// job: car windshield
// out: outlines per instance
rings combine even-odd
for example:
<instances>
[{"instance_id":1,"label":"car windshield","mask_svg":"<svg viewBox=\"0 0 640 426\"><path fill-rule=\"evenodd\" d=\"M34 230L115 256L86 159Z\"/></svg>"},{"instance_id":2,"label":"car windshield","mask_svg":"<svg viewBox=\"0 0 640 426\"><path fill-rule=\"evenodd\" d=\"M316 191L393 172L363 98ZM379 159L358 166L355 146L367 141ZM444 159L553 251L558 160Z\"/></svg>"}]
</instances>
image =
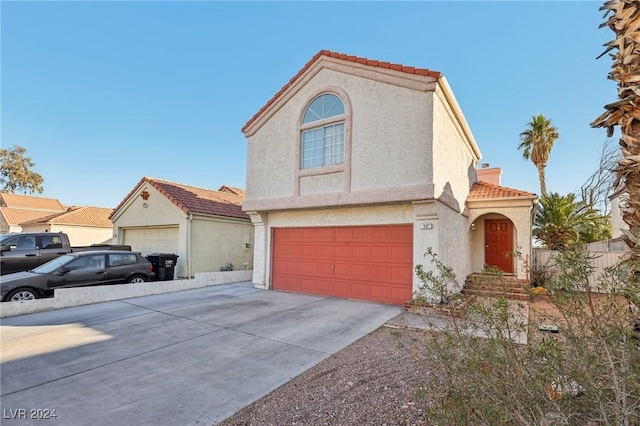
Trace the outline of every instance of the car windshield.
<instances>
[{"instance_id":1,"label":"car windshield","mask_svg":"<svg viewBox=\"0 0 640 426\"><path fill-rule=\"evenodd\" d=\"M35 273L42 274L48 274L54 271L60 267L68 263L72 260L76 258L76 256L68 255L63 255L52 260L37 267L30 271Z\"/></svg>"},{"instance_id":2,"label":"car windshield","mask_svg":"<svg viewBox=\"0 0 640 426\"><path fill-rule=\"evenodd\" d=\"M0 237L0 244L4 244L4 241L7 239L16 235L15 233L10 233L8 234L1 234Z\"/></svg>"}]
</instances>

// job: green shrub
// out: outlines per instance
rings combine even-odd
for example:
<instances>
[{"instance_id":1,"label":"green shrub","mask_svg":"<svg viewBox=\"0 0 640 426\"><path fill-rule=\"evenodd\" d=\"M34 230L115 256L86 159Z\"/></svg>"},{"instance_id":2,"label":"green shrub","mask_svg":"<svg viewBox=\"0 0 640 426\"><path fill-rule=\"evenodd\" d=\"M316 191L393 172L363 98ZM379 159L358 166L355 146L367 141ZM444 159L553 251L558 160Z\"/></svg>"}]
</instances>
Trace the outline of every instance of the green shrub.
<instances>
[{"instance_id":1,"label":"green shrub","mask_svg":"<svg viewBox=\"0 0 640 426\"><path fill-rule=\"evenodd\" d=\"M430 342L420 347L420 355L429 369L419 393L430 397L422 401L431 421L440 425L640 425L640 347L634 327L640 293L639 278L631 272L640 270L637 264L621 263L598 277L598 289L608 289L607 293L596 293L586 283L593 272L586 252L567 252L558 255L545 285L548 291L543 301L532 299L528 306L502 298L478 301L459 319L452 319L450 326L439 332L430 332ZM430 277L427 282L440 282Z\"/></svg>"}]
</instances>

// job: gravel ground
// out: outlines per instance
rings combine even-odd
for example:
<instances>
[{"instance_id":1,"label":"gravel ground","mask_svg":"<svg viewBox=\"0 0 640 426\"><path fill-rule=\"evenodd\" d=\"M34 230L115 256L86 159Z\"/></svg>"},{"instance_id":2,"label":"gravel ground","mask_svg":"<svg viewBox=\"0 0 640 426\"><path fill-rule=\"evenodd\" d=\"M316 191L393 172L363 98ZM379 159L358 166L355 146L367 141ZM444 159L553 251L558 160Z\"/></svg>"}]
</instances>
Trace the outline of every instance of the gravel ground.
<instances>
[{"instance_id":1,"label":"gravel ground","mask_svg":"<svg viewBox=\"0 0 640 426\"><path fill-rule=\"evenodd\" d=\"M415 360L412 349L426 338L422 332L405 329L400 330L382 327L318 364L222 422L219 426L246 425L308 425L430 425L422 408L425 401L418 395L425 366Z\"/></svg>"}]
</instances>

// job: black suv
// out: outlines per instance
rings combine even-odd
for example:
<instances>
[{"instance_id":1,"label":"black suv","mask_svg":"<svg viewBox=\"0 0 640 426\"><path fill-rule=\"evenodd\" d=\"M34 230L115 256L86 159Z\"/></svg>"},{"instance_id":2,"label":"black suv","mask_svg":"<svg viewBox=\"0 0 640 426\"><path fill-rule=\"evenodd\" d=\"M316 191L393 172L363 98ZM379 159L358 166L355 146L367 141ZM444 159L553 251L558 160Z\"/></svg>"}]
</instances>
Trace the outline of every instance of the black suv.
<instances>
[{"instance_id":1,"label":"black suv","mask_svg":"<svg viewBox=\"0 0 640 426\"><path fill-rule=\"evenodd\" d=\"M29 271L16 273L0 276L1 301L31 300L52 294L55 289L60 288L128 283L139 283L153 280L155 276L151 263L138 252L122 251L98 250L67 254L54 259Z\"/></svg>"}]
</instances>

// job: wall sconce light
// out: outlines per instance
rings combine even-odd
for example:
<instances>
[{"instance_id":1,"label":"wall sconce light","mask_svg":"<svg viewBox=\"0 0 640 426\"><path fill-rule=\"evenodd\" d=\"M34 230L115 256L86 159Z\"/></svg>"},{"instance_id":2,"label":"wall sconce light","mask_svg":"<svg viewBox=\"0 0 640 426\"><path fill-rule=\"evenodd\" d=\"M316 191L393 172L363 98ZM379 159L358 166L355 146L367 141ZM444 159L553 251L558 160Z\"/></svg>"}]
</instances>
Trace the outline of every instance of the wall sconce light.
<instances>
[{"instance_id":1,"label":"wall sconce light","mask_svg":"<svg viewBox=\"0 0 640 426\"><path fill-rule=\"evenodd\" d=\"M143 206L142 204L143 208L148 208L148 204L145 202L144 204L143 202Z\"/></svg>"},{"instance_id":2,"label":"wall sconce light","mask_svg":"<svg viewBox=\"0 0 640 426\"><path fill-rule=\"evenodd\" d=\"M475 231L476 227L475 222L473 222L470 226L471 230L474 231Z\"/></svg>"},{"instance_id":3,"label":"wall sconce light","mask_svg":"<svg viewBox=\"0 0 640 426\"><path fill-rule=\"evenodd\" d=\"M245 248L248 248L246 249L250 248L250 243L245 243Z\"/></svg>"}]
</instances>

